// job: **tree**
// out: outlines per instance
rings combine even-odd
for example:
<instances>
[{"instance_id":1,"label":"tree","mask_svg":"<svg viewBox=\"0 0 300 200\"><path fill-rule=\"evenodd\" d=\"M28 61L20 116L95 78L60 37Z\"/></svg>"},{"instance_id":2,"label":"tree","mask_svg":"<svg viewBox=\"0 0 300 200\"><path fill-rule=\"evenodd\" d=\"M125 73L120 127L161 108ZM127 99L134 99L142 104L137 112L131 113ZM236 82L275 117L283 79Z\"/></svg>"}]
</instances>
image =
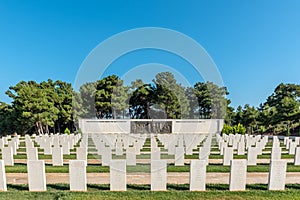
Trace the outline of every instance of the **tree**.
<instances>
[{"instance_id":1,"label":"tree","mask_svg":"<svg viewBox=\"0 0 300 200\"><path fill-rule=\"evenodd\" d=\"M42 134L45 132L49 133L49 126L53 127L58 117L59 110L55 107L52 94L53 94L50 88L43 86L46 84L38 84L33 81L26 82L22 81L15 86L11 86L7 92L9 97L13 98L13 102L12 105L15 110L20 116L19 116L22 121L26 121L29 127L35 126L37 133Z\"/></svg>"},{"instance_id":2,"label":"tree","mask_svg":"<svg viewBox=\"0 0 300 200\"><path fill-rule=\"evenodd\" d=\"M128 91L129 91L129 87L127 87L123 86L123 80L118 80L116 85L111 96L111 103L114 119L115 119L121 116L124 118L125 117L125 113L128 106L128 100L129 96Z\"/></svg>"},{"instance_id":3,"label":"tree","mask_svg":"<svg viewBox=\"0 0 300 200\"><path fill-rule=\"evenodd\" d=\"M187 118L189 115L190 108L189 106L189 102L185 94L185 88L177 82L174 76L171 72L161 72L156 75L154 80L153 81L155 85L157 95L154 97L156 97L156 101L155 103L160 105L165 111L166 114L168 118Z\"/></svg>"},{"instance_id":4,"label":"tree","mask_svg":"<svg viewBox=\"0 0 300 200\"><path fill-rule=\"evenodd\" d=\"M294 123L298 123L299 121L300 111L299 107L300 105L299 101L300 97L300 86L293 84L285 84L281 83L276 87L274 91L267 99L265 103L261 105L259 109L261 113L260 114L260 118L262 125L270 128L271 126L274 130L274 132L279 132L285 129L289 135L290 133L290 127L294 127Z\"/></svg>"},{"instance_id":5,"label":"tree","mask_svg":"<svg viewBox=\"0 0 300 200\"><path fill-rule=\"evenodd\" d=\"M97 115L98 118L112 118L114 117L112 111L112 103L111 105L112 100L112 96L114 89L116 86L119 80L118 76L114 75L113 75L105 77L101 80L98 80L97 82L95 99L95 103Z\"/></svg>"},{"instance_id":6,"label":"tree","mask_svg":"<svg viewBox=\"0 0 300 200\"><path fill-rule=\"evenodd\" d=\"M207 82L205 83L197 82L194 87L196 92L195 92L198 99L199 113L199 117L202 118L215 118L224 119L226 114L226 110L229 102L226 98L228 94L226 87L220 87L211 82Z\"/></svg>"},{"instance_id":7,"label":"tree","mask_svg":"<svg viewBox=\"0 0 300 200\"><path fill-rule=\"evenodd\" d=\"M199 106L198 108L198 101L195 91L196 90L192 87L187 87L185 90L185 96L187 97L189 105L189 114L188 118L191 119L195 119L199 118L198 115L199 111L198 110Z\"/></svg>"},{"instance_id":8,"label":"tree","mask_svg":"<svg viewBox=\"0 0 300 200\"><path fill-rule=\"evenodd\" d=\"M136 119L150 119L150 108L153 104L154 94L154 88L149 84L145 84L141 85L142 82L139 81L137 85L135 81L132 84L132 88L136 89L133 91L129 100L129 104L130 106L129 111L131 118Z\"/></svg>"},{"instance_id":9,"label":"tree","mask_svg":"<svg viewBox=\"0 0 300 200\"><path fill-rule=\"evenodd\" d=\"M242 118L243 116L242 123L242 124L248 128L248 133L253 133L253 128L258 125L258 121L257 120L259 115L259 111L254 108L256 107L251 106L248 104L246 104L243 109L243 113Z\"/></svg>"},{"instance_id":10,"label":"tree","mask_svg":"<svg viewBox=\"0 0 300 200\"><path fill-rule=\"evenodd\" d=\"M73 105L76 113L75 112L75 116L83 118L95 118L96 116L96 107L95 103L96 99L96 89L97 83L95 82L89 82L82 85L79 90L79 93L74 93L74 96L73 101L74 101Z\"/></svg>"},{"instance_id":11,"label":"tree","mask_svg":"<svg viewBox=\"0 0 300 200\"><path fill-rule=\"evenodd\" d=\"M14 110L11 105L7 104L3 102L0 102L0 133L2 136L14 133L15 132L21 128L23 127L18 125L21 125L17 123L16 124L16 119Z\"/></svg>"}]
</instances>

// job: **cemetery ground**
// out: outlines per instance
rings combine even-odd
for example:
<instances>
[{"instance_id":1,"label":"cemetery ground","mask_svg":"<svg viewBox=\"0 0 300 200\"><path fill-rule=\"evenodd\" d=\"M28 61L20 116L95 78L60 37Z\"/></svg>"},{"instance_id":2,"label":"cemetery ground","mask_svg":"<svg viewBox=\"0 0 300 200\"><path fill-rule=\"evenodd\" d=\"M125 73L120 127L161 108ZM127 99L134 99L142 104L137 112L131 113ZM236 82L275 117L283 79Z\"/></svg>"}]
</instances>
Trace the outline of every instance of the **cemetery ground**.
<instances>
[{"instance_id":1,"label":"cemetery ground","mask_svg":"<svg viewBox=\"0 0 300 200\"><path fill-rule=\"evenodd\" d=\"M69 184L49 184L47 187L47 192L28 192L28 185L8 185L8 191L4 193L0 193L0 199L6 200L19 199L84 199L88 199L92 200L97 199L141 199L145 200L162 199L170 200L177 199L185 200L194 199L261 199L300 199L300 184L286 184L286 191L267 191L267 184L255 184L247 185L247 191L237 192L232 192L228 191L228 184L207 184L205 192L190 192L188 184L184 184L180 185L176 184L168 184L167 187L168 191L162 192L150 192L150 185L127 185L127 192L111 192L108 184L99 185L92 184L88 184L88 188L87 192L69 192Z\"/></svg>"},{"instance_id":2,"label":"cemetery ground","mask_svg":"<svg viewBox=\"0 0 300 200\"><path fill-rule=\"evenodd\" d=\"M168 161L166 169L168 178L166 191L151 191L150 178L151 169L150 165L151 155L151 142L150 137L146 139L144 144L140 150L141 154L136 156L137 162L135 166L126 166L127 178L127 191L123 192L110 191L109 179L110 167L101 165L101 155L98 155L96 146L91 138L88 138L87 172L87 192L74 192L70 191L69 178L69 160L76 160L76 148L80 147L81 140L70 149L70 155L63 155L63 166L52 166L52 155L44 155L44 148L32 138L34 146L38 148L38 159L45 161L45 170L47 178L47 191L43 192L29 192L27 176L27 160L25 138L21 136L16 155L13 155L14 161L14 166L5 166L7 182L7 192L0 192L0 199L295 199L300 198L300 166L293 163L295 155L291 155L281 139L280 146L282 148L281 159L287 161L285 190L281 191L268 191L268 173L270 169L270 164L272 145L272 139L268 140L263 151L262 155L257 155L257 164L253 166L247 166L247 183L245 191L229 191L229 182L230 166L223 166L223 155L220 155L219 145L214 137L210 148L209 163L206 167L206 190L201 192L197 191L190 191L189 181L190 165L190 160L199 160L199 148L203 146L204 140L193 149L193 155L184 155L184 166L174 166L175 155L169 155L160 140L157 140L157 145L161 150L160 159ZM126 159L126 155L118 155L112 154L112 160ZM247 159L247 155L238 155L234 154L232 159ZM135 178L136 175L140 177Z\"/></svg>"}]
</instances>

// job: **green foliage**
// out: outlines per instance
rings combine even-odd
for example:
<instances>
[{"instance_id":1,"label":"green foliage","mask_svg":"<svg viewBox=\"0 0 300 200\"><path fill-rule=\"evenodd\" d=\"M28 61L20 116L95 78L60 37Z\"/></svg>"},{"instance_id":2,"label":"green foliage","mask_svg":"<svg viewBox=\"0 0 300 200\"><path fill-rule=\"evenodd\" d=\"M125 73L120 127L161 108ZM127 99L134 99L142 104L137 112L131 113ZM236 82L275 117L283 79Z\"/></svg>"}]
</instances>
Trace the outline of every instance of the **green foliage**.
<instances>
[{"instance_id":1,"label":"green foliage","mask_svg":"<svg viewBox=\"0 0 300 200\"><path fill-rule=\"evenodd\" d=\"M95 100L96 114L98 118L115 118L117 117L113 115L112 108L112 95L115 88L119 81L119 79L116 75L112 75L107 77L106 77L101 80L97 81L96 90Z\"/></svg>"},{"instance_id":2,"label":"green foliage","mask_svg":"<svg viewBox=\"0 0 300 200\"><path fill-rule=\"evenodd\" d=\"M234 133L239 134L245 134L246 133L246 129L243 125L239 123L238 125L234 125L233 129L234 131Z\"/></svg>"},{"instance_id":3,"label":"green foliage","mask_svg":"<svg viewBox=\"0 0 300 200\"><path fill-rule=\"evenodd\" d=\"M185 88L178 83L177 82L173 74L169 72L161 72L156 75L154 80L153 81L155 84L156 88L155 93L156 93L154 103L159 104L166 114L167 118L176 119L185 118L189 116L189 112L190 110L189 106L189 102L185 94Z\"/></svg>"},{"instance_id":4,"label":"green foliage","mask_svg":"<svg viewBox=\"0 0 300 200\"><path fill-rule=\"evenodd\" d=\"M234 130L232 126L225 124L224 125L222 131L223 134L228 134L226 135L230 134L233 134L234 132Z\"/></svg>"},{"instance_id":5,"label":"green foliage","mask_svg":"<svg viewBox=\"0 0 300 200\"><path fill-rule=\"evenodd\" d=\"M6 124L11 126L10 130L6 130L9 132L16 131L20 133L30 133L35 132L39 134L48 133L51 131L55 132L56 128L60 131L60 129L73 124L72 113L72 94L73 90L70 84L60 81L53 82L50 78L47 82L36 83L35 81L27 81L29 82L21 81L15 86L11 86L6 93L9 97L13 99L12 105L0 108L4 113L5 110L5 120L10 121ZM8 129L5 126L0 124L0 128ZM4 116L3 112L2 118Z\"/></svg>"},{"instance_id":6,"label":"green foliage","mask_svg":"<svg viewBox=\"0 0 300 200\"><path fill-rule=\"evenodd\" d=\"M230 101L228 101L225 97L228 93L226 87L220 87L211 82L207 82L205 83L197 82L194 87L195 91L195 95L196 95L198 99L198 102L199 118L209 119L207 118L224 119L225 117L227 108Z\"/></svg>"},{"instance_id":7,"label":"green foliage","mask_svg":"<svg viewBox=\"0 0 300 200\"><path fill-rule=\"evenodd\" d=\"M74 91L71 84L61 81L55 81L49 80L38 83L34 81L22 81L15 85L10 87L6 93L12 100L12 104L0 103L0 133L4 135L16 132L20 134L37 132L39 134L54 132L60 132L68 127L75 133L74 127L78 125L78 118L124 118L128 117L136 119L167 118L175 119L186 118L194 119L197 118L218 118L225 119L225 125L223 131L225 134L234 133L245 133L245 128L249 134L256 133L295 134L295 129L299 134L300 130L300 85L292 84L279 84L265 102L256 108L247 104L243 106L238 106L236 110L230 106L231 101L225 97L228 93L226 87L220 87L211 82L198 82L192 87L184 87L177 82L173 74L169 72L161 72L156 75L152 83L144 83L140 80L133 81L130 86L124 86L123 80L120 80L118 76L114 75L108 76L96 82L86 83L82 85L78 91Z\"/></svg>"},{"instance_id":8,"label":"green foliage","mask_svg":"<svg viewBox=\"0 0 300 200\"><path fill-rule=\"evenodd\" d=\"M64 133L70 135L71 133L72 132L68 129L70 128L66 128L64 131Z\"/></svg>"},{"instance_id":9,"label":"green foliage","mask_svg":"<svg viewBox=\"0 0 300 200\"><path fill-rule=\"evenodd\" d=\"M225 124L224 124L222 132L224 134L244 134L246 133L246 129L243 125L239 123L238 125L234 125L233 127L229 125Z\"/></svg>"}]
</instances>

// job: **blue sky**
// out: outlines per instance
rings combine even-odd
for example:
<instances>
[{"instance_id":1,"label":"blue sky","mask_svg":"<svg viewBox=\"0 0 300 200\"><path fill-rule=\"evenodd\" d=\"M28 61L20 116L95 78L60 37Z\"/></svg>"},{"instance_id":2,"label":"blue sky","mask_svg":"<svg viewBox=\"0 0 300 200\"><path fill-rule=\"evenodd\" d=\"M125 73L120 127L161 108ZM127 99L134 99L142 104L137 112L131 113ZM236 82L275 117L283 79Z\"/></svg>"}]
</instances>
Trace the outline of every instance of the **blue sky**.
<instances>
[{"instance_id":1,"label":"blue sky","mask_svg":"<svg viewBox=\"0 0 300 200\"><path fill-rule=\"evenodd\" d=\"M199 0L180 1L172 0L119 0L79 1L65 0L33 1L0 0L0 101L10 102L9 98L4 94L10 85L14 85L22 80L31 80L42 81L50 78L54 80L58 79L74 83L77 72L86 56L100 43L113 35L133 28L150 27L162 27L178 31L192 38L202 45L215 62L230 93L229 97L232 101L233 106L248 104L257 106L267 98L280 82L300 84L300 1L294 0L285 1L273 0L209 0L205 1ZM106 74L115 73L121 76L132 67L148 63L160 63L174 68L185 76L190 82L203 81L198 77L194 77L189 65L176 56L153 50L149 50L125 55L110 66Z\"/></svg>"}]
</instances>

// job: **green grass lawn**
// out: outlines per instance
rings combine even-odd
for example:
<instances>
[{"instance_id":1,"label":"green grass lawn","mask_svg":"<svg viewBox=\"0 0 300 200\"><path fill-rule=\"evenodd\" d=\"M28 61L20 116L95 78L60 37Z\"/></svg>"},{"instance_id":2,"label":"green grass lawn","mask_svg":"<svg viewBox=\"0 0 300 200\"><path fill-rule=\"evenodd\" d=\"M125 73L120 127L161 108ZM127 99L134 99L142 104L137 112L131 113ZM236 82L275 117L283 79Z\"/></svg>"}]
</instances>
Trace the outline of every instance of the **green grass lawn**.
<instances>
[{"instance_id":1,"label":"green grass lawn","mask_svg":"<svg viewBox=\"0 0 300 200\"><path fill-rule=\"evenodd\" d=\"M221 164L211 164L207 166L207 172L223 173L230 172L230 166L224 166ZM68 165L60 166L53 166L48 164L47 163L45 167L46 169L46 173L68 173L69 171L69 167ZM27 173L27 168L26 164L16 164L13 166L7 166L5 167L6 173ZM109 172L109 167L98 165L100 164L89 164L87 167L87 173L105 173ZM127 172L145 172L150 173L150 164L139 164L135 166L127 166ZM256 166L248 166L247 168L247 172L269 172L269 164L259 164ZM181 166L174 166L174 164L168 164L167 168L167 172L188 172L190 171L190 167L189 165ZM292 164L288 164L287 167L287 172L300 172L300 166L295 166Z\"/></svg>"},{"instance_id":2,"label":"green grass lawn","mask_svg":"<svg viewBox=\"0 0 300 200\"><path fill-rule=\"evenodd\" d=\"M116 199L120 200L125 199L129 200L134 199L151 200L160 199L169 200L178 199L182 200L199 199L214 199L212 200L221 199L262 199L300 199L300 184L292 184L286 185L286 191L267 191L267 185L263 184L247 185L246 191L240 192L232 192L228 191L229 186L225 184L207 184L205 192L190 192L187 184L183 185L167 184L167 191L163 192L150 192L150 185L127 185L127 192L113 192L109 191L109 185L96 185L88 184L88 192L69 192L69 185L65 184L56 184L54 185L47 185L47 192L28 192L28 185L8 185L8 191L0 193L0 200L23 199L41 199L45 200L52 199L88 199L93 200L100 199L111 200Z\"/></svg>"}]
</instances>

